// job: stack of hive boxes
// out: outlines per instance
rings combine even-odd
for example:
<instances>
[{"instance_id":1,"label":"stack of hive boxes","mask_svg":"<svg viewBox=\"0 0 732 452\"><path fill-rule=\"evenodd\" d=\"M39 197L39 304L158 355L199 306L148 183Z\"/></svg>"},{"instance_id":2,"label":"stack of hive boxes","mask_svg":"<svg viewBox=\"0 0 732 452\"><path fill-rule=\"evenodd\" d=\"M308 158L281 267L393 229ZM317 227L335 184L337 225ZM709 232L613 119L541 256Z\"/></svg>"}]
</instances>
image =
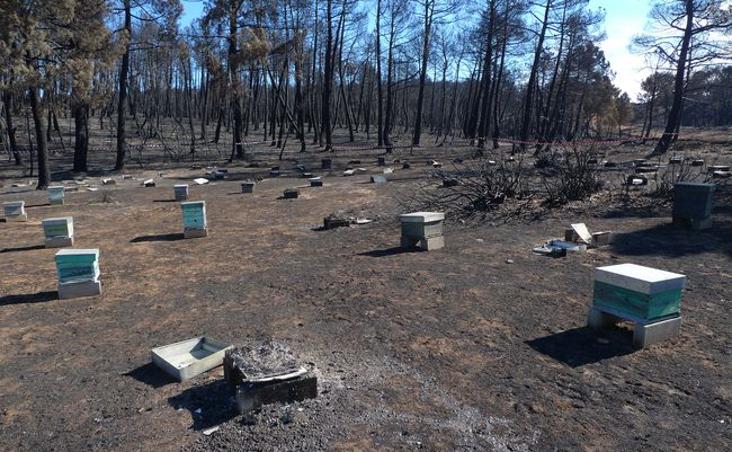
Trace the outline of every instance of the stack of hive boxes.
<instances>
[{"instance_id":1,"label":"stack of hive boxes","mask_svg":"<svg viewBox=\"0 0 732 452\"><path fill-rule=\"evenodd\" d=\"M683 275L633 264L622 264L596 268L595 273L592 304L588 321L589 327L600 328L614 324L621 320L634 321L634 344L641 348L677 335L681 325L680 307L681 299L686 277Z\"/></svg>"},{"instance_id":2,"label":"stack of hive boxes","mask_svg":"<svg viewBox=\"0 0 732 452\"><path fill-rule=\"evenodd\" d=\"M64 186L49 186L48 189L49 203L52 205L64 205L64 200L65 190Z\"/></svg>"},{"instance_id":3,"label":"stack of hive boxes","mask_svg":"<svg viewBox=\"0 0 732 452\"><path fill-rule=\"evenodd\" d=\"M61 217L59 218L50 218L42 220L45 239L45 248L51 248L68 247L73 246L73 238L74 234L72 217Z\"/></svg>"},{"instance_id":4,"label":"stack of hive boxes","mask_svg":"<svg viewBox=\"0 0 732 452\"><path fill-rule=\"evenodd\" d=\"M191 201L189 202L183 202L180 204L182 209L184 229L184 237L187 238L207 237L207 226L205 201Z\"/></svg>"},{"instance_id":5,"label":"stack of hive boxes","mask_svg":"<svg viewBox=\"0 0 732 452\"><path fill-rule=\"evenodd\" d=\"M55 256L58 278L58 291L60 299L64 299L100 295L101 289L99 262L99 249L69 249L71 248L58 251Z\"/></svg>"},{"instance_id":6,"label":"stack of hive boxes","mask_svg":"<svg viewBox=\"0 0 732 452\"><path fill-rule=\"evenodd\" d=\"M416 212L412 213L400 215L401 229L401 248L412 248L417 247L429 251L444 248L443 223L445 217L444 213L438 212Z\"/></svg>"},{"instance_id":7,"label":"stack of hive boxes","mask_svg":"<svg viewBox=\"0 0 732 452\"><path fill-rule=\"evenodd\" d=\"M8 222L14 221L19 222L23 222L27 221L27 215L25 211L25 201L14 201L12 202L7 202L3 203L4 211L4 215L7 223Z\"/></svg>"}]
</instances>

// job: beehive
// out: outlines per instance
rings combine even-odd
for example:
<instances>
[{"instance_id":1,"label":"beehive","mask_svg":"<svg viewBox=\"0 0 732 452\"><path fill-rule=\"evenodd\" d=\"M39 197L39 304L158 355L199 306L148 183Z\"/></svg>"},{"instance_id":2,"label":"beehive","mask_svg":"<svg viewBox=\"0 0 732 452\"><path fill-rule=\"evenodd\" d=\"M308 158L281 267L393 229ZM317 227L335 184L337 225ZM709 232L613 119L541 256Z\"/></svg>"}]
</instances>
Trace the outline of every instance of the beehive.
<instances>
[{"instance_id":1,"label":"beehive","mask_svg":"<svg viewBox=\"0 0 732 452\"><path fill-rule=\"evenodd\" d=\"M187 201L189 196L189 186L186 184L176 184L178 185L174 185L174 192L175 200L178 201Z\"/></svg>"},{"instance_id":2,"label":"beehive","mask_svg":"<svg viewBox=\"0 0 732 452\"><path fill-rule=\"evenodd\" d=\"M711 226L711 215L713 207L714 193L716 186L713 184L688 182L676 183L674 189L674 198L672 211L673 223L692 228L693 229L703 229Z\"/></svg>"},{"instance_id":3,"label":"beehive","mask_svg":"<svg viewBox=\"0 0 732 452\"><path fill-rule=\"evenodd\" d=\"M59 218L50 218L42 220L42 224L44 232L45 242L46 248L55 247L72 246L73 244L74 231L73 226L73 217L61 217Z\"/></svg>"},{"instance_id":4,"label":"beehive","mask_svg":"<svg viewBox=\"0 0 732 452\"><path fill-rule=\"evenodd\" d=\"M642 323L650 323L679 315L682 292L686 279L684 275L633 264L622 264L596 268L595 273L593 293L593 307L624 319Z\"/></svg>"},{"instance_id":5,"label":"beehive","mask_svg":"<svg viewBox=\"0 0 732 452\"><path fill-rule=\"evenodd\" d=\"M184 230L204 230L207 228L206 213L205 201L191 201L189 202L182 202L181 205L183 217Z\"/></svg>"},{"instance_id":6,"label":"beehive","mask_svg":"<svg viewBox=\"0 0 732 452\"><path fill-rule=\"evenodd\" d=\"M59 205L64 204L64 200L65 190L64 186L49 186L48 189L49 203L52 205Z\"/></svg>"},{"instance_id":7,"label":"beehive","mask_svg":"<svg viewBox=\"0 0 732 452\"><path fill-rule=\"evenodd\" d=\"M55 259L58 277L59 285L90 282L97 282L100 276L99 261L99 249L62 249L56 253Z\"/></svg>"}]
</instances>

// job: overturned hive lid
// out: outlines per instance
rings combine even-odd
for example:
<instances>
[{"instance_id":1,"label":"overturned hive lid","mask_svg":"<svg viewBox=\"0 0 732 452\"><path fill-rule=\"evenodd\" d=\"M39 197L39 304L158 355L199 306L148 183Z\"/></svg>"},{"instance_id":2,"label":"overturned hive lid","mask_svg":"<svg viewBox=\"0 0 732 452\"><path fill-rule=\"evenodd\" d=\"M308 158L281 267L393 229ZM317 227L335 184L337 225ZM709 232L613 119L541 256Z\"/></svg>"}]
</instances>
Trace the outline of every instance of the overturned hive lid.
<instances>
[{"instance_id":1,"label":"overturned hive lid","mask_svg":"<svg viewBox=\"0 0 732 452\"><path fill-rule=\"evenodd\" d=\"M400 215L400 222L411 222L426 223L440 221L444 220L446 214L439 212L414 212Z\"/></svg>"},{"instance_id":2,"label":"overturned hive lid","mask_svg":"<svg viewBox=\"0 0 732 452\"><path fill-rule=\"evenodd\" d=\"M592 236L589 231L587 227L584 223L578 223L576 224L571 224L571 227L580 239L585 243L589 244L592 240Z\"/></svg>"},{"instance_id":3,"label":"overturned hive lid","mask_svg":"<svg viewBox=\"0 0 732 452\"><path fill-rule=\"evenodd\" d=\"M235 347L226 351L224 362L225 377L231 384L260 383L290 379L306 373L307 369L300 364L287 345L280 342L269 340L263 340Z\"/></svg>"}]
</instances>

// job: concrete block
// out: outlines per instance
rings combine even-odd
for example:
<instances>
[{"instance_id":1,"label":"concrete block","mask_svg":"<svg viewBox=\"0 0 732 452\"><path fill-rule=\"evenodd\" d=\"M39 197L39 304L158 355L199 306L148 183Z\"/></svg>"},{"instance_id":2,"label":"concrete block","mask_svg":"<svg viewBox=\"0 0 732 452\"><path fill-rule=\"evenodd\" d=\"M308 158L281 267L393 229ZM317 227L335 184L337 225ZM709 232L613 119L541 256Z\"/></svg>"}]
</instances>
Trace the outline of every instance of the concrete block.
<instances>
[{"instance_id":1,"label":"concrete block","mask_svg":"<svg viewBox=\"0 0 732 452\"><path fill-rule=\"evenodd\" d=\"M43 241L46 248L59 248L72 247L74 242L73 237L62 237L61 236L57 237L47 238Z\"/></svg>"},{"instance_id":2,"label":"concrete block","mask_svg":"<svg viewBox=\"0 0 732 452\"><path fill-rule=\"evenodd\" d=\"M68 299L85 297L98 296L102 293L101 281L90 281L71 283L62 283L58 284L58 291L59 299Z\"/></svg>"},{"instance_id":3,"label":"concrete block","mask_svg":"<svg viewBox=\"0 0 732 452\"><path fill-rule=\"evenodd\" d=\"M635 323L634 327L633 344L638 348L645 348L652 345L657 344L680 334L681 322L681 316L650 323Z\"/></svg>"},{"instance_id":4,"label":"concrete block","mask_svg":"<svg viewBox=\"0 0 732 452\"><path fill-rule=\"evenodd\" d=\"M621 318L617 316L603 311L593 306L590 309L587 322L589 327L596 330L606 328L612 327L622 320Z\"/></svg>"},{"instance_id":5,"label":"concrete block","mask_svg":"<svg viewBox=\"0 0 732 452\"><path fill-rule=\"evenodd\" d=\"M370 182L375 184L378 185L382 185L387 183L387 179L385 176L381 175L374 175L370 177Z\"/></svg>"},{"instance_id":6,"label":"concrete block","mask_svg":"<svg viewBox=\"0 0 732 452\"><path fill-rule=\"evenodd\" d=\"M205 337L197 337L152 349L151 356L152 362L161 369L179 381L185 381L210 370L223 364L224 352L233 346Z\"/></svg>"},{"instance_id":7,"label":"concrete block","mask_svg":"<svg viewBox=\"0 0 732 452\"><path fill-rule=\"evenodd\" d=\"M442 236L427 238L420 238L408 237L402 236L401 241L401 247L406 249L410 249L417 248L427 251L433 251L441 249L445 247L444 237Z\"/></svg>"},{"instance_id":8,"label":"concrete block","mask_svg":"<svg viewBox=\"0 0 732 452\"><path fill-rule=\"evenodd\" d=\"M207 237L208 233L207 234L207 229L184 229L184 238L186 239Z\"/></svg>"},{"instance_id":9,"label":"concrete block","mask_svg":"<svg viewBox=\"0 0 732 452\"><path fill-rule=\"evenodd\" d=\"M275 381L263 383L254 383L244 384L237 387L236 398L239 412L243 414L259 408L264 405L276 403L291 403L317 397L317 378L314 373L309 372L292 379L281 381Z\"/></svg>"},{"instance_id":10,"label":"concrete block","mask_svg":"<svg viewBox=\"0 0 732 452\"><path fill-rule=\"evenodd\" d=\"M291 189L286 189L283 194L284 199L295 199L299 197L299 191L298 189L290 188Z\"/></svg>"},{"instance_id":11,"label":"concrete block","mask_svg":"<svg viewBox=\"0 0 732 452\"><path fill-rule=\"evenodd\" d=\"M592 233L591 247L595 248L599 248L609 246L610 241L611 237L611 232L607 231L604 231Z\"/></svg>"},{"instance_id":12,"label":"concrete block","mask_svg":"<svg viewBox=\"0 0 732 452\"><path fill-rule=\"evenodd\" d=\"M6 222L27 222L28 217L26 213L10 216L5 216Z\"/></svg>"}]
</instances>

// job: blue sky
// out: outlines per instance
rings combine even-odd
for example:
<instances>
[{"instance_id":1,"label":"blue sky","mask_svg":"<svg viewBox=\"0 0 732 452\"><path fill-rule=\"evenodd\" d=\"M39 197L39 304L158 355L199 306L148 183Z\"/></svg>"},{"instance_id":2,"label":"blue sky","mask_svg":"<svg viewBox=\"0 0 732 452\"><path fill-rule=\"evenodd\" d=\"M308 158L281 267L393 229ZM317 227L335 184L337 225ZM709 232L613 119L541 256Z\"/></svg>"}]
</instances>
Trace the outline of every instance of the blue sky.
<instances>
[{"instance_id":1,"label":"blue sky","mask_svg":"<svg viewBox=\"0 0 732 452\"><path fill-rule=\"evenodd\" d=\"M629 94L633 101L639 92L641 82L649 73L642 56L631 53L628 47L634 36L643 32L651 2L647 0L590 0L590 9L604 8L606 14L605 29L607 37L600 45L611 65L612 70L616 73L615 80L615 85ZM182 0L184 8L184 15L181 21L181 25L185 26L202 14L203 6L203 0Z\"/></svg>"}]
</instances>

